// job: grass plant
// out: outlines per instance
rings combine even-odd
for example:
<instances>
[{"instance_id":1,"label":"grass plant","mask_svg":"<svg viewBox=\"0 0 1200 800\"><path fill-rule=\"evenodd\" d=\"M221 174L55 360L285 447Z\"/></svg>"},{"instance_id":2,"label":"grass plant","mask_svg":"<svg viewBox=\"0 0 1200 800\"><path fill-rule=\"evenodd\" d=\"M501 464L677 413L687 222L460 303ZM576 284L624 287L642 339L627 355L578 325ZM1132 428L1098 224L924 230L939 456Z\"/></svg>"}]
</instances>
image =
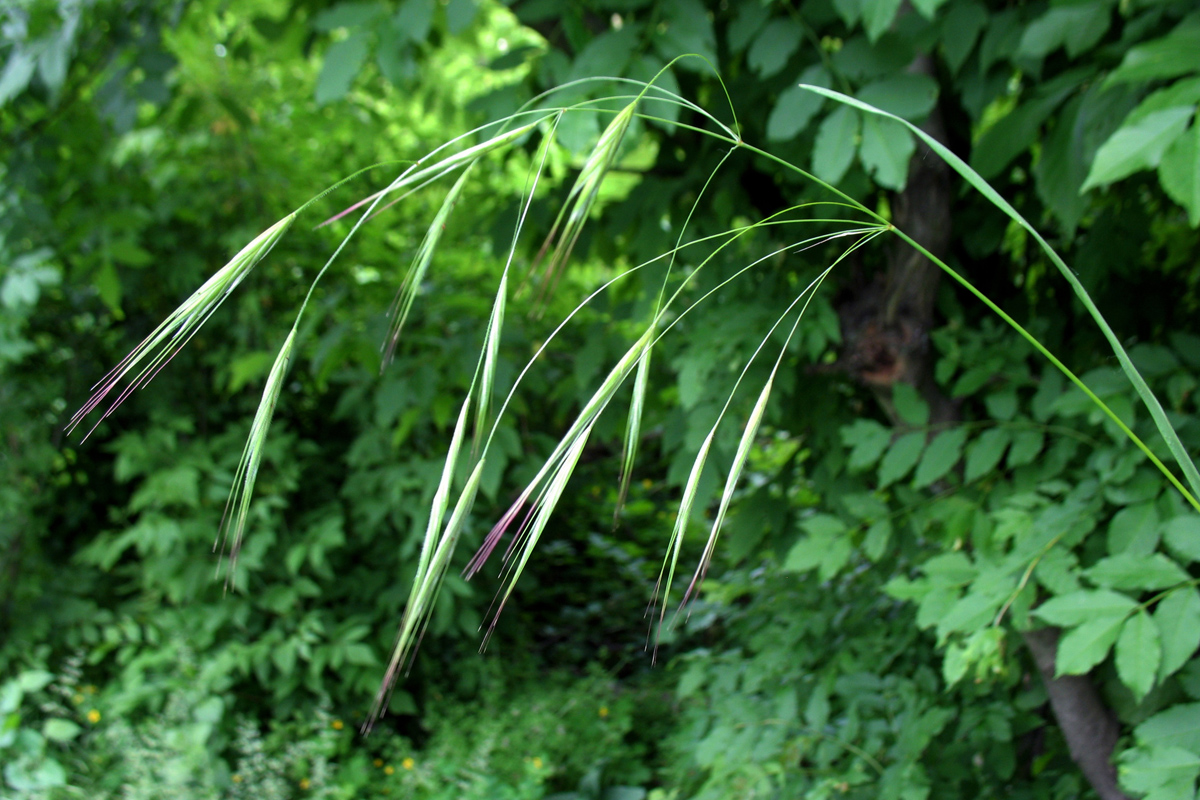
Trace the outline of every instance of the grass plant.
<instances>
[{"instance_id":1,"label":"grass plant","mask_svg":"<svg viewBox=\"0 0 1200 800\"><path fill-rule=\"evenodd\" d=\"M758 267L770 255L748 264L690 305L683 307L684 288L728 246L759 229L813 226L815 232L798 237L785 250L796 250L848 239L846 247L813 282L796 295L762 338L751 362L766 350L777 328L788 331L745 421L716 506L702 555L678 606L694 598L711 559L790 342L816 291L847 254L880 237L894 234L918 250L1015 330L1088 396L1139 448L1192 507L1200 511L1200 477L1161 407L1116 336L1071 270L1029 223L963 160L913 124L838 92L813 86L804 88L859 111L898 121L995 206L1034 237L1104 333L1122 369L1148 409L1184 477L1181 481L1088 386L1030 333L972 284L878 213L798 167L740 138L736 117L728 124L700 106L651 83L605 78L632 89L629 95L554 106L555 92L539 98L507 118L458 137L409 167L388 185L340 214L359 213L357 221L313 281L316 286L360 226L388 205L440 181L454 181L428 229L396 297L384 350L389 358L398 343L422 282L433 272L445 224L476 164L540 136L527 184L527 195L493 299L472 383L462 402L431 508L408 603L369 725L386 708L388 695L418 645L476 496L500 417L550 341L602 291L651 264L665 261L668 267L652 315L641 323L642 331L587 400L535 476L491 530L465 571L473 576L511 533L501 568L502 583L491 625L507 603L573 474L597 422L632 376L633 394L625 428L619 494L623 501L638 452L653 350L681 319L699 308L724 286ZM668 121L729 145L719 171L735 153L750 153L826 188L830 201L803 205L718 235L687 239L687 222L674 249L620 274L578 303L524 366L493 418L491 411L505 317L526 216L562 118L569 114L596 114L611 117L585 160L534 262L514 296L536 307L555 287L596 204L602 184L620 158L634 122L658 119L642 112L648 97L698 114L705 124ZM132 390L145 385L189 339L294 222L294 213L267 229L189 298L98 385L98 391L71 420L72 429L82 423L124 379L130 381L99 419L103 421ZM307 298L271 369L230 495L225 529L232 562L242 541L263 446L296 341ZM656 626L666 625L686 530L698 503L700 482L719 426L733 413L736 393L750 373L747 362L697 453L684 487L659 577ZM699 245L713 249L693 272L673 284L671 268L679 252ZM584 80L559 90L586 88L594 83ZM456 488L455 475L468 475ZM464 446L470 432L476 446Z\"/></svg>"}]
</instances>

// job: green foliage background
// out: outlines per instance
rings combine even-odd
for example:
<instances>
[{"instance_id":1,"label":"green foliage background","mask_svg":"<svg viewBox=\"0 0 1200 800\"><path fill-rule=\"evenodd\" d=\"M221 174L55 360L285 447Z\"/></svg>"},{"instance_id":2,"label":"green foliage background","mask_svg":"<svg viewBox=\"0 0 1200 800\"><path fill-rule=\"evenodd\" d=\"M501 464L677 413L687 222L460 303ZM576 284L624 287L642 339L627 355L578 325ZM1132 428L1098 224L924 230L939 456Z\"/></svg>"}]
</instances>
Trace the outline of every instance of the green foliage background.
<instances>
[{"instance_id":1,"label":"green foliage background","mask_svg":"<svg viewBox=\"0 0 1200 800\"><path fill-rule=\"evenodd\" d=\"M840 253L829 246L773 257L682 320L656 352L634 483L614 526L624 419L603 416L541 547L481 657L475 654L499 581L493 568L468 583L452 572L386 722L365 739L354 734L378 688L405 602L458 407L468 386L537 148L531 141L480 162L464 189L392 364L382 367L390 301L441 200L438 186L411 195L362 228L311 302L269 435L233 585L225 593L211 549L262 385L315 272L351 228L353 216L316 228L448 139L565 83L594 76L649 80L682 53L657 81L728 121L731 104L742 136L889 216L922 152L906 129L798 89L799 82L837 89L919 124L939 116L947 141L1049 238L1091 292L1194 454L1200 189L1200 18L1187 2L1001 3L873 0L544 2L255 0L248 2L40 1L3 7L0 199L0 748L4 797L546 797L624 800L700 797L1084 797L1094 791L1073 762L1021 633L1047 624L1061 628L1057 673L1089 676L1119 725L1119 784L1130 797L1192 797L1200 756L1192 721L1200 704L1200 521L1112 423L963 292L942 285L927 339L934 381L956 410L948 422L907 382L874 393L851 362L847 308L889 265L883 246L867 248L817 295L789 349L702 593L649 659L644 615L692 461L743 365L786 304ZM727 149L693 129L700 116L653 99L634 122L569 266L552 294L537 292L536 251L606 117L564 115L516 257L528 285L510 312L496 384L502 394L560 319L600 283L673 247L830 194L763 158ZM648 318L664 271L645 268L590 302L522 382L494 443L464 543L478 545ZM1027 234L980 197L956 186L947 262L1034 332L1166 460L1168 451L1084 311ZM244 243L330 184L379 163L315 202L213 319L153 382L83 440L62 430L93 384ZM680 251L692 300L790 240L762 229L698 271L705 250ZM719 428L694 514L708 517L740 436L731 423ZM577 83L556 104L628 92L621 83Z\"/></svg>"}]
</instances>

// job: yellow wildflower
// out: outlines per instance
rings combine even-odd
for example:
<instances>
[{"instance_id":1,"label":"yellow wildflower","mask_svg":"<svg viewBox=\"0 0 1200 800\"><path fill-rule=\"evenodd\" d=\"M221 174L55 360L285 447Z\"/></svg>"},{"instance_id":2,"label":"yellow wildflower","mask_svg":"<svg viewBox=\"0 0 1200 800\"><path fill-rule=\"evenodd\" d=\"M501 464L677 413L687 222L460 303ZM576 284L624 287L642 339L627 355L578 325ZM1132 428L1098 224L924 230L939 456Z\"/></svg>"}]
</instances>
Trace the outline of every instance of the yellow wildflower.
<instances>
[{"instance_id":1,"label":"yellow wildflower","mask_svg":"<svg viewBox=\"0 0 1200 800\"><path fill-rule=\"evenodd\" d=\"M99 722L101 718L101 713L96 709L92 709L88 711L87 716L88 721L94 724Z\"/></svg>"},{"instance_id":2,"label":"yellow wildflower","mask_svg":"<svg viewBox=\"0 0 1200 800\"><path fill-rule=\"evenodd\" d=\"M395 771L393 766L389 765L384 768L384 773L387 775L392 775Z\"/></svg>"},{"instance_id":3,"label":"yellow wildflower","mask_svg":"<svg viewBox=\"0 0 1200 800\"><path fill-rule=\"evenodd\" d=\"M339 719L335 719L332 723L333 729L337 730L341 730L345 727L343 721Z\"/></svg>"},{"instance_id":4,"label":"yellow wildflower","mask_svg":"<svg viewBox=\"0 0 1200 800\"><path fill-rule=\"evenodd\" d=\"M235 774L231 776L234 783L240 783L243 781L243 777L239 774Z\"/></svg>"},{"instance_id":5,"label":"yellow wildflower","mask_svg":"<svg viewBox=\"0 0 1200 800\"><path fill-rule=\"evenodd\" d=\"M299 781L299 788L302 790L308 790L310 787L310 782L308 778L304 778Z\"/></svg>"},{"instance_id":6,"label":"yellow wildflower","mask_svg":"<svg viewBox=\"0 0 1200 800\"><path fill-rule=\"evenodd\" d=\"M605 706L601 706L598 713L601 718L606 718L609 714L609 709Z\"/></svg>"},{"instance_id":7,"label":"yellow wildflower","mask_svg":"<svg viewBox=\"0 0 1200 800\"><path fill-rule=\"evenodd\" d=\"M383 766L383 761L381 758L378 758L374 759L373 763L376 768L379 768Z\"/></svg>"},{"instance_id":8,"label":"yellow wildflower","mask_svg":"<svg viewBox=\"0 0 1200 800\"><path fill-rule=\"evenodd\" d=\"M411 770L414 768L415 764L414 760L410 757L405 757L402 762L402 767L406 770Z\"/></svg>"},{"instance_id":9,"label":"yellow wildflower","mask_svg":"<svg viewBox=\"0 0 1200 800\"><path fill-rule=\"evenodd\" d=\"M539 757L535 757L532 759L532 763L535 769L541 769L543 765L543 760Z\"/></svg>"}]
</instances>

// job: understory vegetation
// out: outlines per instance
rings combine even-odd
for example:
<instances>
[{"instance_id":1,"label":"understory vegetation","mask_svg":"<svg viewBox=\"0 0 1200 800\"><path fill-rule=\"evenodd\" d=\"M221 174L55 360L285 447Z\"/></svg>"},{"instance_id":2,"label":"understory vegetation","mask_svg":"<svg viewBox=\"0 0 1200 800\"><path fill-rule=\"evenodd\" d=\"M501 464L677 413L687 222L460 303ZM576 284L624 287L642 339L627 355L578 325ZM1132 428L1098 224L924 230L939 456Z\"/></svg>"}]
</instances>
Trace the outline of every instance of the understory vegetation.
<instances>
[{"instance_id":1,"label":"understory vegetation","mask_svg":"<svg viewBox=\"0 0 1200 800\"><path fill-rule=\"evenodd\" d=\"M0 472L0 798L353 798L655 800L698 798L1194 798L1200 770L1200 485L1196 388L1200 362L1200 16L1189 2L1162 0L1006 3L983 0L579 0L250 0L33 0L0 11Z\"/></svg>"}]
</instances>

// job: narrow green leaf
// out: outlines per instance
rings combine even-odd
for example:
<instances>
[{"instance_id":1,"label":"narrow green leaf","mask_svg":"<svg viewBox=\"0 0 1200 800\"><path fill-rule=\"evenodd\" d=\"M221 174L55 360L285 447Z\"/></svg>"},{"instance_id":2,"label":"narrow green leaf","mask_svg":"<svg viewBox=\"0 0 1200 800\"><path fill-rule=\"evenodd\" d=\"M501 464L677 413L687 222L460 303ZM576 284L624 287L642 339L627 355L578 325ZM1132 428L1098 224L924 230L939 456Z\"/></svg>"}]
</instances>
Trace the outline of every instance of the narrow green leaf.
<instances>
[{"instance_id":1,"label":"narrow green leaf","mask_svg":"<svg viewBox=\"0 0 1200 800\"><path fill-rule=\"evenodd\" d=\"M1189 660L1200 646L1200 596L1195 587L1188 586L1177 589L1160 601L1153 615L1161 636L1162 648L1161 673L1160 677L1164 679L1178 670Z\"/></svg>"},{"instance_id":2,"label":"narrow green leaf","mask_svg":"<svg viewBox=\"0 0 1200 800\"><path fill-rule=\"evenodd\" d=\"M1115 657L1116 669L1121 680L1133 693L1139 703L1154 685L1159 668L1162 651L1158 628L1145 611L1139 611L1126 621L1116 642Z\"/></svg>"}]
</instances>

